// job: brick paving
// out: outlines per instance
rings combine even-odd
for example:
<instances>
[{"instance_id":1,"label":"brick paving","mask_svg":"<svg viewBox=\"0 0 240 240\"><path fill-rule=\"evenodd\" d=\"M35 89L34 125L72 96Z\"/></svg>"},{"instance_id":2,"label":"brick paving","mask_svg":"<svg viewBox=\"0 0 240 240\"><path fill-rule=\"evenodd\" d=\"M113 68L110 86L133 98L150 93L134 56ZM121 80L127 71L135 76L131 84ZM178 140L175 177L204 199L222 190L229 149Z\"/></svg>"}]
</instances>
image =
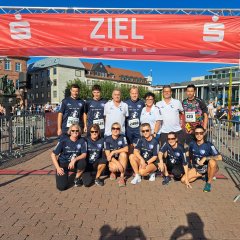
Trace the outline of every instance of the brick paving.
<instances>
[{"instance_id":1,"label":"brick paving","mask_svg":"<svg viewBox=\"0 0 240 240\"><path fill-rule=\"evenodd\" d=\"M173 182L166 186L161 185L162 178L158 177L155 182L142 181L139 185L134 186L130 184L131 177L127 182L127 187L119 189L117 182L106 179L104 187L94 186L89 188L81 187L77 188L73 187L63 192L56 191L54 175L1 175L0 188L0 240L10 239L25 240L57 240L62 239L66 240L95 239L133 240L148 239L154 240L177 239L240 239L240 201L234 203L233 198L240 193L224 168L224 163L221 163L221 171L228 179L218 179L213 184L213 192L203 194L202 189L204 183L201 179L193 183L193 189L187 189L178 182ZM8 168L18 170L54 170L50 157L51 148L29 160Z\"/></svg>"}]
</instances>

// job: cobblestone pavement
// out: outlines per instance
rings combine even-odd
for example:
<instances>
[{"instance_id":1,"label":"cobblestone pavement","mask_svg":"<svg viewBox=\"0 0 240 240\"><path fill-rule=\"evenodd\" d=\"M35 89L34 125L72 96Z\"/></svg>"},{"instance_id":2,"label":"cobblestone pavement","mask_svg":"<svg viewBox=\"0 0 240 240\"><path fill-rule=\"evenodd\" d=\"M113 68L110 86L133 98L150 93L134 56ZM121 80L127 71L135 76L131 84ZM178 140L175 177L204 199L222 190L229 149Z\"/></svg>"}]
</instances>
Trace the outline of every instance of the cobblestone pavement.
<instances>
[{"instance_id":1,"label":"cobblestone pavement","mask_svg":"<svg viewBox=\"0 0 240 240\"><path fill-rule=\"evenodd\" d=\"M0 240L10 239L44 240L107 239L121 240L126 239L130 240L149 239L163 240L168 239L240 239L240 201L234 203L233 198L240 193L224 168L223 162L220 171L226 175L228 179L217 179L213 184L213 189L211 193L202 193L204 183L201 179L193 183L193 189L187 189L177 181L163 187L159 176L154 183L144 179L140 184L135 186L131 185L128 179L126 188L119 188L117 182L106 179L104 187L94 186L89 188L81 187L72 187L63 193L56 190L54 175L1 175L0 190ZM28 161L14 166L7 169L31 170L42 169L49 170L53 169L50 157L51 148Z\"/></svg>"}]
</instances>

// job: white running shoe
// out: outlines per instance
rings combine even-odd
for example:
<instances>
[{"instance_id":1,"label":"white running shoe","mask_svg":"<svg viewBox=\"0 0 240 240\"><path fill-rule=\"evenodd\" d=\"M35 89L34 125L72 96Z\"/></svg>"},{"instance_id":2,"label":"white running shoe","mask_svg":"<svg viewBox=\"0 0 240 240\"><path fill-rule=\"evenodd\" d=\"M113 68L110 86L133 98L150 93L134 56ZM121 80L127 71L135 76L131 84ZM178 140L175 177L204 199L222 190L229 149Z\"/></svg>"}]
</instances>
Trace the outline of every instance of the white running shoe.
<instances>
[{"instance_id":1,"label":"white running shoe","mask_svg":"<svg viewBox=\"0 0 240 240\"><path fill-rule=\"evenodd\" d=\"M141 182L141 176L138 174L137 173L133 179L132 178L131 184L135 184L134 185Z\"/></svg>"},{"instance_id":2,"label":"white running shoe","mask_svg":"<svg viewBox=\"0 0 240 240\"><path fill-rule=\"evenodd\" d=\"M149 175L149 181L155 181L156 176L155 178L156 173L155 172L150 174Z\"/></svg>"}]
</instances>

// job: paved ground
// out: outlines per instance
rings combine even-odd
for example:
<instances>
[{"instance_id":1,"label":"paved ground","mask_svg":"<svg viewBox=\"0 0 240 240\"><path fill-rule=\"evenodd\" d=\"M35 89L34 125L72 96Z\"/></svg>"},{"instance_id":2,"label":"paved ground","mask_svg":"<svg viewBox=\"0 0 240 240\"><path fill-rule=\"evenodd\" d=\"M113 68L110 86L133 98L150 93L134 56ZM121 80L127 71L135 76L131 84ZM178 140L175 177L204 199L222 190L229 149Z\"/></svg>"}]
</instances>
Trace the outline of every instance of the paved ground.
<instances>
[{"instance_id":1,"label":"paved ground","mask_svg":"<svg viewBox=\"0 0 240 240\"><path fill-rule=\"evenodd\" d=\"M204 183L201 179L193 184L193 189L187 189L178 182L174 182L166 187L162 186L160 177L154 182L149 182L145 179L140 185L132 186L129 178L126 188L118 188L117 183L106 179L104 187L93 186L89 188L82 187L78 188L71 188L64 192L57 191L55 187L55 177L51 175L1 175L0 190L0 239L54 240L62 239L66 240L111 239L118 240L127 239L131 240L144 239L154 239L158 240L171 239L240 239L240 201L233 203L233 197L240 193L222 164L221 172L228 176L229 180L218 179L213 184L213 192L203 194L202 189ZM50 149L27 161L14 166L7 169L30 170L42 169L49 170L53 169L50 158ZM230 167L227 171L231 174Z\"/></svg>"}]
</instances>

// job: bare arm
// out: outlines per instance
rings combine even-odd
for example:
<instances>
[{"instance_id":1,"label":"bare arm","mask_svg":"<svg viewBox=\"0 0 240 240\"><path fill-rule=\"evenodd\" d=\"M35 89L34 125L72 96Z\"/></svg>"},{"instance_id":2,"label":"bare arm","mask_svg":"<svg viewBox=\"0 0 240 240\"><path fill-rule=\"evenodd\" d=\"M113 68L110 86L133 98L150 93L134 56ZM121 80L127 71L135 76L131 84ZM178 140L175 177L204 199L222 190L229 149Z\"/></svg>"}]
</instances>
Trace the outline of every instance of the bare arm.
<instances>
[{"instance_id":1,"label":"bare arm","mask_svg":"<svg viewBox=\"0 0 240 240\"><path fill-rule=\"evenodd\" d=\"M58 118L57 122L58 126L57 134L59 137L62 133L62 119L63 115L60 111L58 114Z\"/></svg>"},{"instance_id":2,"label":"bare arm","mask_svg":"<svg viewBox=\"0 0 240 240\"><path fill-rule=\"evenodd\" d=\"M85 113L84 112L83 117L84 131L85 132L87 132L87 114Z\"/></svg>"},{"instance_id":3,"label":"bare arm","mask_svg":"<svg viewBox=\"0 0 240 240\"><path fill-rule=\"evenodd\" d=\"M158 133L159 129L160 131L161 124L160 120L157 120L154 127L154 133Z\"/></svg>"},{"instance_id":4,"label":"bare arm","mask_svg":"<svg viewBox=\"0 0 240 240\"><path fill-rule=\"evenodd\" d=\"M64 169L60 167L57 159L57 155L52 152L51 154L51 158L54 165L57 171L57 174L60 175L64 175Z\"/></svg>"},{"instance_id":5,"label":"bare arm","mask_svg":"<svg viewBox=\"0 0 240 240\"><path fill-rule=\"evenodd\" d=\"M207 113L204 113L203 118L203 127L206 131L207 128L208 122L208 117Z\"/></svg>"}]
</instances>

